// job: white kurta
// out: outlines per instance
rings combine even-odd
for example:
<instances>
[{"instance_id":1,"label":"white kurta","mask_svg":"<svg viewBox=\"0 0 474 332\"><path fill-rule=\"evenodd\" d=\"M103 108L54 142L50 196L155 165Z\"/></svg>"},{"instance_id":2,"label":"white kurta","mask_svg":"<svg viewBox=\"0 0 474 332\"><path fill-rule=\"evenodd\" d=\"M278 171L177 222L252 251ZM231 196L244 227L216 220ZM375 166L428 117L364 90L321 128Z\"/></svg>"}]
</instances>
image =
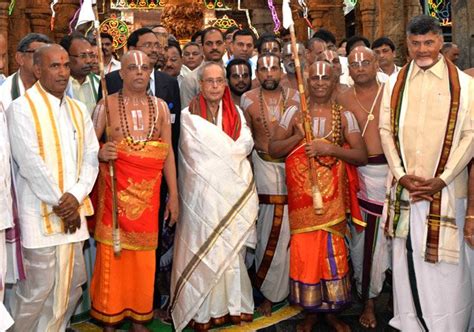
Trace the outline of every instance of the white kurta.
<instances>
[{"instance_id":1,"label":"white kurta","mask_svg":"<svg viewBox=\"0 0 474 332\"><path fill-rule=\"evenodd\" d=\"M174 249L174 258L171 285L172 302L170 307L177 332L183 330L192 318L199 323L207 323L211 317L219 317L227 314L236 315L253 313L253 302L250 281L243 260L242 250L245 245L255 247L255 221L257 217L258 203L251 167L247 157L254 146L251 134L240 111L242 126L239 138L235 141L222 131L222 115L218 115L217 126L185 109L181 114L181 133L179 150L179 189L181 204L180 220L177 225Z\"/></svg>"},{"instance_id":2,"label":"white kurta","mask_svg":"<svg viewBox=\"0 0 474 332\"><path fill-rule=\"evenodd\" d=\"M15 175L19 205L20 222L22 238L22 246L28 248L40 248L81 241L89 238L85 217L83 215L81 226L74 234L65 234L61 233L48 236L44 236L41 225L43 221L40 203L45 202L48 206L57 205L59 199L62 195L57 182L39 154L38 139L30 106L26 98L22 96L12 103L7 112L8 116L10 139L13 158L19 167L18 171ZM51 105L55 121L57 125L60 147L63 158L64 192L69 192L81 203L91 191L98 173L98 152L99 146L89 114L82 103L78 102L82 111L84 127L84 148L81 169L77 181L77 135L68 114L65 98L59 99L48 93L47 98ZM29 90L32 94L33 100L41 100L36 85Z\"/></svg>"},{"instance_id":3,"label":"white kurta","mask_svg":"<svg viewBox=\"0 0 474 332\"><path fill-rule=\"evenodd\" d=\"M11 75L10 75L0 87L0 102L3 104L4 110L7 110L10 105L12 101L11 91L12 87L13 77L16 73L15 73ZM25 92L25 88L18 71L18 87L20 96L24 94Z\"/></svg>"}]
</instances>

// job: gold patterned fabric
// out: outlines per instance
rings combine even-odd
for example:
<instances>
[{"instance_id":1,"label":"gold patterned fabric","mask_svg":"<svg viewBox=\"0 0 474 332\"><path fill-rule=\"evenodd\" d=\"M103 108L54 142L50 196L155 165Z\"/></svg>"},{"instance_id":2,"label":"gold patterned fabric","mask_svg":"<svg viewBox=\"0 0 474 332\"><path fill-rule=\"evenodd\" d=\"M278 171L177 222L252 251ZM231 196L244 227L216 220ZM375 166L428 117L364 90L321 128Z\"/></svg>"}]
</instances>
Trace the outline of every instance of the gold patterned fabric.
<instances>
[{"instance_id":1,"label":"gold patterned fabric","mask_svg":"<svg viewBox=\"0 0 474 332\"><path fill-rule=\"evenodd\" d=\"M158 218L160 188L162 172L169 148L168 144L159 142L148 142L142 150L136 151L123 140L118 146L118 158L115 163L117 183L118 219L120 230L122 248L132 250L151 250L157 248ZM112 245L112 205L110 173L108 164L102 163L100 167L100 172L97 187L98 200L97 213L95 217L96 224L95 239L99 242Z\"/></svg>"}]
</instances>

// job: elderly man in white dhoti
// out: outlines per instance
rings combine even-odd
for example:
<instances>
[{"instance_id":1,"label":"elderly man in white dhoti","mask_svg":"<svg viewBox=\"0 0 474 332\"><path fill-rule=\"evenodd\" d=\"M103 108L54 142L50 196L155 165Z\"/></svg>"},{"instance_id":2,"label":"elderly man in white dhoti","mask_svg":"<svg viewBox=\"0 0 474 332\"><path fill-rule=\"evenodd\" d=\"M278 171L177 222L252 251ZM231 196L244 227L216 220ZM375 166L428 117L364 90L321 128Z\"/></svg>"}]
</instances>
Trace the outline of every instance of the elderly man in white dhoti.
<instances>
[{"instance_id":1,"label":"elderly man in white dhoti","mask_svg":"<svg viewBox=\"0 0 474 332\"><path fill-rule=\"evenodd\" d=\"M380 114L380 131L383 148L393 176L388 179L388 197L383 211L388 214L386 229L394 237L393 242L394 317L389 324L402 331L466 331L471 313L473 298L465 247L461 230L464 217L467 182L467 166L473 155L474 81L439 53L443 42L442 32L437 19L423 15L412 18L407 29L407 44L412 61L399 71L394 88L387 84L384 93Z\"/></svg>"},{"instance_id":2,"label":"elderly man in white dhoti","mask_svg":"<svg viewBox=\"0 0 474 332\"><path fill-rule=\"evenodd\" d=\"M247 246L254 247L256 242L255 225L258 208L258 200L250 164L247 157L251 152L254 144L251 133L239 108L233 104L229 89L226 84L224 67L216 63L206 63L200 69L199 76L201 92L191 101L190 106L182 111L179 159L179 189L182 213L176 232L173 270L172 275L172 292L171 313L177 331L181 331L191 322L194 328L201 331L230 320L235 323L252 319L254 307L251 284L244 262L244 255Z\"/></svg>"}]
</instances>

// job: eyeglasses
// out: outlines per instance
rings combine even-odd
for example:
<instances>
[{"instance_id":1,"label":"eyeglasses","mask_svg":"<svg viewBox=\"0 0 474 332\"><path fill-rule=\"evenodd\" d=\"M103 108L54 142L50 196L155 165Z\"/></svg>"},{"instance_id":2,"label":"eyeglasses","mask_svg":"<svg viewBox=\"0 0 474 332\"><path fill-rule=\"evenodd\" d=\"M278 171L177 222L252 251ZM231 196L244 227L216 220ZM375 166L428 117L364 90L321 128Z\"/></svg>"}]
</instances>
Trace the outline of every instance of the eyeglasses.
<instances>
[{"instance_id":1,"label":"eyeglasses","mask_svg":"<svg viewBox=\"0 0 474 332\"><path fill-rule=\"evenodd\" d=\"M32 54L37 50L26 49L28 50L21 51L21 53L28 53Z\"/></svg>"},{"instance_id":2,"label":"eyeglasses","mask_svg":"<svg viewBox=\"0 0 474 332\"><path fill-rule=\"evenodd\" d=\"M159 49L163 49L163 47L160 43L156 43L148 42L141 45L137 45L137 47L141 48L150 49L154 49L152 48Z\"/></svg>"},{"instance_id":3,"label":"eyeglasses","mask_svg":"<svg viewBox=\"0 0 474 332\"><path fill-rule=\"evenodd\" d=\"M206 85L210 85L210 86L215 84L217 85L221 85L225 84L226 80L222 78L213 79L211 78L207 78L209 79L204 79L203 81Z\"/></svg>"},{"instance_id":4,"label":"eyeglasses","mask_svg":"<svg viewBox=\"0 0 474 332\"><path fill-rule=\"evenodd\" d=\"M356 69L360 67L365 68L369 66L372 62L373 61L365 60L364 61L354 62L350 63L349 66L354 69Z\"/></svg>"},{"instance_id":5,"label":"eyeglasses","mask_svg":"<svg viewBox=\"0 0 474 332\"><path fill-rule=\"evenodd\" d=\"M70 57L74 57L79 58L83 60L88 59L86 58L94 59L98 56L97 55L93 53L82 53L77 55L69 54Z\"/></svg>"}]
</instances>

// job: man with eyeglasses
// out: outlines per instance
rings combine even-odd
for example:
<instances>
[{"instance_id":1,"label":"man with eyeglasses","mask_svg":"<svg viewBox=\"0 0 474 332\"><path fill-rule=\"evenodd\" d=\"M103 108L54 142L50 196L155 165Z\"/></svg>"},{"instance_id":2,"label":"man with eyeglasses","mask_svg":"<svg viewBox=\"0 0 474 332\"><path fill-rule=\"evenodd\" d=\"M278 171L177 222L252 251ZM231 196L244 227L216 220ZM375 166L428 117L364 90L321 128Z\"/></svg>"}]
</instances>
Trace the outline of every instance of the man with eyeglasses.
<instances>
[{"instance_id":1,"label":"man with eyeglasses","mask_svg":"<svg viewBox=\"0 0 474 332\"><path fill-rule=\"evenodd\" d=\"M364 46L354 47L348 57L350 76L355 84L337 97L338 102L344 107L355 115L368 151L369 157L367 165L358 167L358 176L361 190L357 193L358 202L362 212L362 222L365 226L361 227L354 222L350 226L351 233L350 250L357 290L364 304L364 308L359 319L360 324L366 328L375 328L377 324L375 312L375 300L381 293L385 278L385 272L390 266L390 247L386 237L381 229L382 213L385 196L386 180L389 170L382 146L378 126L380 117L379 112L384 84L378 81L377 74L379 68L375 52Z\"/></svg>"},{"instance_id":2,"label":"man with eyeglasses","mask_svg":"<svg viewBox=\"0 0 474 332\"><path fill-rule=\"evenodd\" d=\"M282 74L280 59L276 54L266 53L258 56L256 73L260 86L244 94L241 100L241 106L255 141L255 148L252 153L256 185L259 196L260 209L257 225L257 236L258 240L255 252L255 260L256 276L254 285L262 294L264 299L257 309L262 315L271 316L272 304L283 300L289 295L289 264L288 245L290 236L287 209L284 161L269 156L268 147L272 136L283 114L289 107L299 107L299 96L296 90L281 85L280 79Z\"/></svg>"},{"instance_id":3,"label":"man with eyeglasses","mask_svg":"<svg viewBox=\"0 0 474 332\"><path fill-rule=\"evenodd\" d=\"M17 51L15 55L15 59L19 66L18 71L8 77L7 78L0 88L0 101L6 111L12 101L24 94L26 90L33 86L37 79L34 74L33 69L33 53L40 47L51 43L51 40L46 35L35 33L28 33L19 43L17 47Z\"/></svg>"},{"instance_id":4,"label":"man with eyeglasses","mask_svg":"<svg viewBox=\"0 0 474 332\"><path fill-rule=\"evenodd\" d=\"M251 76L251 69L250 65L247 60L239 59L233 59L227 64L226 71L226 75L231 95L235 105L240 106L241 96L246 92L250 90L252 85Z\"/></svg>"},{"instance_id":5,"label":"man with eyeglasses","mask_svg":"<svg viewBox=\"0 0 474 332\"><path fill-rule=\"evenodd\" d=\"M182 133L180 141L179 172L179 182L181 205L181 217L176 229L174 259L171 283L172 287L171 312L176 330L181 331L191 322L193 328L198 331L206 331L213 326L227 322L223 317L230 316L230 321L235 324L252 319L254 308L251 285L244 260L247 246L254 247L256 242L255 225L258 209L258 202L250 163L247 158L253 147L253 139L244 117L238 106L234 105L226 81L224 68L219 63L207 62L199 70L200 92L182 112Z\"/></svg>"},{"instance_id":6,"label":"man with eyeglasses","mask_svg":"<svg viewBox=\"0 0 474 332\"><path fill-rule=\"evenodd\" d=\"M188 106L190 102L200 91L200 83L198 77L198 69L207 62L214 62L222 64L223 63L222 58L225 51L225 46L223 33L218 28L210 27L203 30L202 37L202 44L204 56L204 61L201 65L186 76L183 80L180 88L181 96L181 107L184 108Z\"/></svg>"},{"instance_id":7,"label":"man with eyeglasses","mask_svg":"<svg viewBox=\"0 0 474 332\"><path fill-rule=\"evenodd\" d=\"M99 78L91 72L95 55L92 49L92 45L86 37L78 33L74 33L66 36L60 41L60 45L68 52L70 59L70 73L71 71L70 81L67 92L68 95L73 98L79 100L85 104L91 116L97 102L99 84Z\"/></svg>"}]
</instances>

